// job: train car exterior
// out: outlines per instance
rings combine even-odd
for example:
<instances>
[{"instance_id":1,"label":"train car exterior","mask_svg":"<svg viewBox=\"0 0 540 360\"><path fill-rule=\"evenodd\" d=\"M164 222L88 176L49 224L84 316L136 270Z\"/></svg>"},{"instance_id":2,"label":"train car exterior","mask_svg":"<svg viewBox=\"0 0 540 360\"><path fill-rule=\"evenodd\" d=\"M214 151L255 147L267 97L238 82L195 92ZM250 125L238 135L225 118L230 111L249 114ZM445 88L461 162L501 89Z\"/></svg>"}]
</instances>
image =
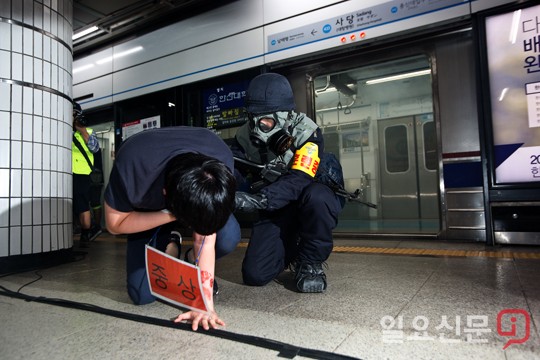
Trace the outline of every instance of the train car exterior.
<instances>
[{"instance_id":1,"label":"train car exterior","mask_svg":"<svg viewBox=\"0 0 540 360\"><path fill-rule=\"evenodd\" d=\"M243 123L242 102L249 79L260 72L275 71L287 76L294 89L298 109L312 117L323 130L327 148L338 157L344 170L346 188L364 202L377 204L376 210L356 201L347 202L335 232L356 238L375 237L418 237L498 243L540 243L540 231L532 219L540 210L540 182L536 179L505 180L495 169L505 142L496 143L492 140L499 130L491 121L494 108L489 85L497 81L489 61L493 22L522 10L519 22L523 45L530 39L531 57L538 57L539 9L532 1L477 0L403 1L328 1L240 0L203 14L74 59L73 66L73 93L90 117L110 122L111 132L103 131L102 138L112 149L132 134L153 127L176 125L204 126L216 130L225 140L233 137L237 126ZM527 147L538 157L540 146L531 139ZM539 126L533 123L528 130L537 134ZM530 96L535 97L535 85L529 85Z\"/></svg>"}]
</instances>

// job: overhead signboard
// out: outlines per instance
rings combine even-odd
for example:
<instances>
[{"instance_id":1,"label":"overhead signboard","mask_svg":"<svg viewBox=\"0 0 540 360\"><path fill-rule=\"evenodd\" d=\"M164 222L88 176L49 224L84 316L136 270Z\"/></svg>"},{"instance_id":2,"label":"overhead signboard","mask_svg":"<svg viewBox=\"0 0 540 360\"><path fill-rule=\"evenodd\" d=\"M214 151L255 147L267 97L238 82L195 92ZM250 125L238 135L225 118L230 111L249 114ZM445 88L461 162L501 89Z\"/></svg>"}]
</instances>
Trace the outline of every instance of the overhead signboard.
<instances>
[{"instance_id":1,"label":"overhead signboard","mask_svg":"<svg viewBox=\"0 0 540 360\"><path fill-rule=\"evenodd\" d=\"M540 5L537 5L502 14L486 17L485 23L488 70L490 86L491 116L493 138L495 170L495 184L506 184L540 182L540 16Z\"/></svg>"},{"instance_id":2,"label":"overhead signboard","mask_svg":"<svg viewBox=\"0 0 540 360\"><path fill-rule=\"evenodd\" d=\"M342 14L331 18L278 33L269 35L267 39L267 43L269 53L314 42L333 37L367 29L378 26L438 11L463 4L469 2L466 0L415 0L411 1L392 1L366 8ZM361 33L357 36L362 37Z\"/></svg>"}]
</instances>

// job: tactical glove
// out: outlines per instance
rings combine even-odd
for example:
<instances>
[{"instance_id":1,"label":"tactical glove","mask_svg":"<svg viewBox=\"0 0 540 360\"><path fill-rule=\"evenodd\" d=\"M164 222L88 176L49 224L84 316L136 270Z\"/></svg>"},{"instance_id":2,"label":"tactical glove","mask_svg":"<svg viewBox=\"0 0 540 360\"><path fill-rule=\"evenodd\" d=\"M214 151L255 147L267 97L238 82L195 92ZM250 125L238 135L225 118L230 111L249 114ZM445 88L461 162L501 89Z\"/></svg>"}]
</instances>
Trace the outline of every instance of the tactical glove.
<instances>
[{"instance_id":1,"label":"tactical glove","mask_svg":"<svg viewBox=\"0 0 540 360\"><path fill-rule=\"evenodd\" d=\"M251 194L244 192L237 191L235 195L235 209L241 211L249 212L253 212L257 210L263 210L267 208L267 199L265 195L261 194Z\"/></svg>"}]
</instances>

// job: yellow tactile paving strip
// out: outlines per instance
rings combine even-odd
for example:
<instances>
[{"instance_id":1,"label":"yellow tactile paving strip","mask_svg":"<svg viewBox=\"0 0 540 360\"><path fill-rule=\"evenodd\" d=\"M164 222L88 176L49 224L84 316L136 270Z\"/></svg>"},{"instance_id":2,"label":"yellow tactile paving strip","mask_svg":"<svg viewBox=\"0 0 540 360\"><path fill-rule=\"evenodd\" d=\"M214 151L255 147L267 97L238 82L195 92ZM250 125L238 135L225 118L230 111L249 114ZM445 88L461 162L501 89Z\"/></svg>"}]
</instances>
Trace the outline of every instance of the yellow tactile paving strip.
<instances>
[{"instance_id":1,"label":"yellow tactile paving strip","mask_svg":"<svg viewBox=\"0 0 540 360\"><path fill-rule=\"evenodd\" d=\"M363 253L386 254L408 255L423 256L456 257L484 257L497 258L520 259L540 259L540 253L504 251L487 251L465 250L428 249L400 248L361 247L339 246L335 246L332 252L349 253Z\"/></svg>"},{"instance_id":2,"label":"yellow tactile paving strip","mask_svg":"<svg viewBox=\"0 0 540 360\"><path fill-rule=\"evenodd\" d=\"M363 254L367 253L376 254L388 254L403 255L426 256L453 257L484 257L497 258L520 259L540 259L540 253L503 251L486 251L464 250L429 249L401 248L364 247L346 246L334 246L333 252L340 253L359 253ZM237 247L247 247L247 242L240 242ZM185 243L190 244L187 240Z\"/></svg>"},{"instance_id":3,"label":"yellow tactile paving strip","mask_svg":"<svg viewBox=\"0 0 540 360\"><path fill-rule=\"evenodd\" d=\"M333 252L340 253L376 254L401 255L417 256L456 257L480 257L495 258L518 259L540 259L540 252L510 251L506 250L498 251L459 250L441 249L404 248L367 247L357 246L334 246ZM125 241L125 238L121 239L105 235L98 240L109 241ZM237 246L243 248L247 247L247 242L240 242ZM190 240L184 240L183 244L190 245L194 243Z\"/></svg>"}]
</instances>

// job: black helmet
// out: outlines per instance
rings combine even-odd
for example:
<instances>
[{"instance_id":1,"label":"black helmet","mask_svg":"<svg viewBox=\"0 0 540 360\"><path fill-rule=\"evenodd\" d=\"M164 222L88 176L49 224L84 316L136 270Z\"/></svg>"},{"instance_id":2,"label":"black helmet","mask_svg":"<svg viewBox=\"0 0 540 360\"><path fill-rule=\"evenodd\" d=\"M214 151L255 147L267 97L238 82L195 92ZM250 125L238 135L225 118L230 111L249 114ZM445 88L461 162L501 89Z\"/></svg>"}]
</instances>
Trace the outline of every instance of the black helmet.
<instances>
[{"instance_id":1,"label":"black helmet","mask_svg":"<svg viewBox=\"0 0 540 360\"><path fill-rule=\"evenodd\" d=\"M75 102L73 102L73 112L77 115L81 115L82 113L82 109L79 103Z\"/></svg>"},{"instance_id":2,"label":"black helmet","mask_svg":"<svg viewBox=\"0 0 540 360\"><path fill-rule=\"evenodd\" d=\"M83 114L83 113L82 109L79 103L75 102L73 102L73 115L74 121L78 122L79 124L83 126L87 126L87 121Z\"/></svg>"},{"instance_id":3,"label":"black helmet","mask_svg":"<svg viewBox=\"0 0 540 360\"><path fill-rule=\"evenodd\" d=\"M250 83L247 92L245 102L247 112L254 114L267 114L279 111L290 111L295 109L295 103L292 89L287 79L282 75L275 73L266 73L256 76Z\"/></svg>"}]
</instances>

